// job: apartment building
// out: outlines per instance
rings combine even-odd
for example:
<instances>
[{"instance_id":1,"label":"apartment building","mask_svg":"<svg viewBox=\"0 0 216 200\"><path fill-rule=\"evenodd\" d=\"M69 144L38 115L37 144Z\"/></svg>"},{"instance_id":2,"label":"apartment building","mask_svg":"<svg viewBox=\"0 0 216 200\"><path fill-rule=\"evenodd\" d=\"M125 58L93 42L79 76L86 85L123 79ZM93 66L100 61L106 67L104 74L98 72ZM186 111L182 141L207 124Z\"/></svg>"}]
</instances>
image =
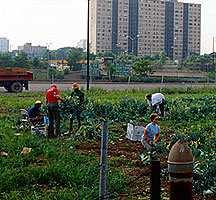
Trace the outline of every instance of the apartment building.
<instances>
[{"instance_id":1,"label":"apartment building","mask_svg":"<svg viewBox=\"0 0 216 200\"><path fill-rule=\"evenodd\" d=\"M113 0L91 0L90 3L90 47L92 52L101 52L112 51L112 29L113 10Z\"/></svg>"},{"instance_id":2,"label":"apartment building","mask_svg":"<svg viewBox=\"0 0 216 200\"><path fill-rule=\"evenodd\" d=\"M201 4L186 3L175 1L174 2L166 1L165 4L165 52L171 59L178 60L186 59L189 55L195 53L200 54L200 49L201 27Z\"/></svg>"},{"instance_id":3,"label":"apartment building","mask_svg":"<svg viewBox=\"0 0 216 200\"><path fill-rule=\"evenodd\" d=\"M200 46L201 24L201 5L199 4L185 4L185 12L188 13L188 20L189 26L187 23L188 27L188 32L186 33L188 36L188 52L189 54L194 52L196 53L200 53L200 49L201 45Z\"/></svg>"},{"instance_id":4,"label":"apartment building","mask_svg":"<svg viewBox=\"0 0 216 200\"><path fill-rule=\"evenodd\" d=\"M47 57L47 51L48 51L47 47L43 46L32 46L32 44L31 43L27 43L22 46L18 46L18 51L23 52L29 57L32 58L36 57L39 58L43 58Z\"/></svg>"},{"instance_id":5,"label":"apartment building","mask_svg":"<svg viewBox=\"0 0 216 200\"><path fill-rule=\"evenodd\" d=\"M77 44L76 47L79 48L84 49L82 50L86 51L86 45L87 41L85 39L81 39Z\"/></svg>"},{"instance_id":6,"label":"apartment building","mask_svg":"<svg viewBox=\"0 0 216 200\"><path fill-rule=\"evenodd\" d=\"M92 53L109 51L116 52L126 52L141 56L158 54L161 52L165 52L167 56L174 60L181 60L187 58L187 56L193 53L200 53L201 17L201 4L186 3L175 0L91 0L90 21L90 49Z\"/></svg>"},{"instance_id":7,"label":"apartment building","mask_svg":"<svg viewBox=\"0 0 216 200\"><path fill-rule=\"evenodd\" d=\"M9 40L6 38L0 38L0 53L5 53L9 51Z\"/></svg>"},{"instance_id":8,"label":"apartment building","mask_svg":"<svg viewBox=\"0 0 216 200\"><path fill-rule=\"evenodd\" d=\"M115 35L116 33L117 37L116 49L124 52L128 50L128 38L129 24L128 20L129 22L129 0L118 0L117 3L118 3L117 8L117 13L115 13L117 16L117 21L116 19L117 27L117 31L119 32L113 32L113 36L114 38L114 33ZM113 23L115 23L114 21Z\"/></svg>"},{"instance_id":9,"label":"apartment building","mask_svg":"<svg viewBox=\"0 0 216 200\"><path fill-rule=\"evenodd\" d=\"M153 0L155 1L147 0L139 0L139 13L138 40L138 55L151 55L158 54L162 51L164 50L165 28L165 2L160 0Z\"/></svg>"}]
</instances>

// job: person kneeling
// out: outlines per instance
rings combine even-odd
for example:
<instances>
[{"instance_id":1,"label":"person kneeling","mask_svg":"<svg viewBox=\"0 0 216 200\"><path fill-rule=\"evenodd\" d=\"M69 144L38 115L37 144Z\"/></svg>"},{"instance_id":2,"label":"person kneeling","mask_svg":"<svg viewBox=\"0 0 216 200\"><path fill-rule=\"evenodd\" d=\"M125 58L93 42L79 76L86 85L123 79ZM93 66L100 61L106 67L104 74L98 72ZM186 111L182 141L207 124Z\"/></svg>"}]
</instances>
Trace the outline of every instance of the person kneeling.
<instances>
[{"instance_id":1,"label":"person kneeling","mask_svg":"<svg viewBox=\"0 0 216 200\"><path fill-rule=\"evenodd\" d=\"M34 105L35 106L33 106L28 110L28 114L29 118L33 125L37 125L38 124L43 123L43 115L41 113L41 105L42 105L41 101L36 101Z\"/></svg>"}]
</instances>

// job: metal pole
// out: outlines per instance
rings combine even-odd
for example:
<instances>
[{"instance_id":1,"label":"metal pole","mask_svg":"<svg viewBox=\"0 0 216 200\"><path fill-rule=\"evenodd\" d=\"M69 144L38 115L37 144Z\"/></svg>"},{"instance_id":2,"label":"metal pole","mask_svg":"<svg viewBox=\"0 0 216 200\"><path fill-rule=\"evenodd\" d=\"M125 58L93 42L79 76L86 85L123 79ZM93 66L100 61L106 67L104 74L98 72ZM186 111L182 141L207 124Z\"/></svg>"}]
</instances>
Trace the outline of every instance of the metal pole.
<instances>
[{"instance_id":1,"label":"metal pole","mask_svg":"<svg viewBox=\"0 0 216 200\"><path fill-rule=\"evenodd\" d=\"M131 76L129 74L128 81L128 86L130 83Z\"/></svg>"},{"instance_id":2,"label":"metal pole","mask_svg":"<svg viewBox=\"0 0 216 200\"><path fill-rule=\"evenodd\" d=\"M150 155L151 171L150 184L151 182L150 189L150 200L160 200L161 192L160 187L161 183L160 178L160 170L161 172L160 164L160 160L157 158L156 153L154 150L154 146L151 147Z\"/></svg>"},{"instance_id":3,"label":"metal pole","mask_svg":"<svg viewBox=\"0 0 216 200\"><path fill-rule=\"evenodd\" d=\"M48 53L47 56L48 63L47 70L47 81L49 81L49 72L50 68L49 61L49 48L47 52Z\"/></svg>"},{"instance_id":4,"label":"metal pole","mask_svg":"<svg viewBox=\"0 0 216 200\"><path fill-rule=\"evenodd\" d=\"M216 71L215 58L215 45L214 47L215 43L214 38L213 36L213 65L215 76L215 84L216 82Z\"/></svg>"},{"instance_id":5,"label":"metal pole","mask_svg":"<svg viewBox=\"0 0 216 200\"><path fill-rule=\"evenodd\" d=\"M107 121L104 121L103 123L103 127L101 141L101 148L100 165L100 177L99 194L99 199L102 200L106 200L108 199L107 184L107 161L108 143L108 125Z\"/></svg>"},{"instance_id":6,"label":"metal pole","mask_svg":"<svg viewBox=\"0 0 216 200\"><path fill-rule=\"evenodd\" d=\"M51 44L53 43L47 43L48 53L48 64L47 77L48 81L49 79L50 78L50 84L51 84L55 81L52 80L54 80L54 76L53 71L54 67L52 67L54 66L50 67L51 63L50 65L49 61L52 60L50 54L50 49L49 49ZM49 76L49 70L52 69L50 72L51 73L51 77L50 77Z\"/></svg>"},{"instance_id":7,"label":"metal pole","mask_svg":"<svg viewBox=\"0 0 216 200\"><path fill-rule=\"evenodd\" d=\"M161 78L161 83L160 91L161 93L162 89L164 81L164 77L163 74Z\"/></svg>"},{"instance_id":8,"label":"metal pole","mask_svg":"<svg viewBox=\"0 0 216 200\"><path fill-rule=\"evenodd\" d=\"M214 40L214 36L213 38L213 66L215 66L215 51Z\"/></svg>"},{"instance_id":9,"label":"metal pole","mask_svg":"<svg viewBox=\"0 0 216 200\"><path fill-rule=\"evenodd\" d=\"M87 78L86 76L87 80L87 90L89 90L89 83L90 79L89 72L89 53L90 55L89 50L89 14L90 4L90 0L88 0L88 5L87 10L88 8L87 15L87 76L86 74Z\"/></svg>"}]
</instances>

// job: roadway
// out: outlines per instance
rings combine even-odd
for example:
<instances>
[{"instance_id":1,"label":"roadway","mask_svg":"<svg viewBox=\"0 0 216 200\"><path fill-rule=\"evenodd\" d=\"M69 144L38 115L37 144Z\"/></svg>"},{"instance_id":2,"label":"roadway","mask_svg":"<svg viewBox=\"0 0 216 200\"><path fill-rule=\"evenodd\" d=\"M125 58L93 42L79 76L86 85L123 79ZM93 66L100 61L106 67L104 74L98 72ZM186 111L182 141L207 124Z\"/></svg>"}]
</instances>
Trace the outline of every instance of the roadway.
<instances>
[{"instance_id":1,"label":"roadway","mask_svg":"<svg viewBox=\"0 0 216 200\"><path fill-rule=\"evenodd\" d=\"M90 88L101 88L107 90L117 90L136 89L145 89L164 88L182 88L193 87L197 88L206 87L206 86L211 87L216 86L215 84L200 84L180 83L168 83L164 84L156 83L129 83L131 84L125 83L92 83L91 85L90 83ZM44 91L49 88L50 84L48 83L31 83L30 86L30 91ZM71 89L72 84L70 83L57 83L58 86L62 91L66 90ZM81 84L81 87L85 89L86 88L86 84Z\"/></svg>"},{"instance_id":2,"label":"roadway","mask_svg":"<svg viewBox=\"0 0 216 200\"><path fill-rule=\"evenodd\" d=\"M90 88L101 88L107 90L121 90L140 89L146 89L165 88L185 88L190 87L194 88L211 87L215 87L216 85L216 84L208 84L204 83L200 84L196 84L192 83L193 84L187 83L162 83L164 84L156 83L129 83L131 84L125 83L91 83L90 86ZM38 91L45 91L49 88L50 84L51 83L39 82L33 82L29 84L29 91L25 91L25 92ZM71 89L72 84L70 83L56 83L60 90L63 91ZM80 84L82 88L86 89L86 84L82 83L83 84ZM0 89L0 92L6 92L2 86Z\"/></svg>"}]
</instances>

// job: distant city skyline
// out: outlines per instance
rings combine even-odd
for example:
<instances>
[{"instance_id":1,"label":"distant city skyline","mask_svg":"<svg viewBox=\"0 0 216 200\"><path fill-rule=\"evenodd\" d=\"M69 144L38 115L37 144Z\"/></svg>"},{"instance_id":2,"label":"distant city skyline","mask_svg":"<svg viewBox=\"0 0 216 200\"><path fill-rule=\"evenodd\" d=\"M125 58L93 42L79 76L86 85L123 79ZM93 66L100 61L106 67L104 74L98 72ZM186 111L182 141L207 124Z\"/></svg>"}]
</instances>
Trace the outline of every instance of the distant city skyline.
<instances>
[{"instance_id":1,"label":"distant city skyline","mask_svg":"<svg viewBox=\"0 0 216 200\"><path fill-rule=\"evenodd\" d=\"M78 41L82 39L86 39L87 15L87 0L11 0L1 2L0 7L0 23L1 27L0 32L0 37L5 37L9 39L10 43L10 50L16 49L20 46L29 42L36 46L38 45L45 46L49 46L50 49L55 49L70 46L76 46ZM182 2L193 2L202 4L202 22L201 26L202 30L201 43L201 53L211 53L213 44L213 36L216 36L216 28L214 20L216 17L216 13L215 9L216 5L216 0L178 0Z\"/></svg>"}]
</instances>

